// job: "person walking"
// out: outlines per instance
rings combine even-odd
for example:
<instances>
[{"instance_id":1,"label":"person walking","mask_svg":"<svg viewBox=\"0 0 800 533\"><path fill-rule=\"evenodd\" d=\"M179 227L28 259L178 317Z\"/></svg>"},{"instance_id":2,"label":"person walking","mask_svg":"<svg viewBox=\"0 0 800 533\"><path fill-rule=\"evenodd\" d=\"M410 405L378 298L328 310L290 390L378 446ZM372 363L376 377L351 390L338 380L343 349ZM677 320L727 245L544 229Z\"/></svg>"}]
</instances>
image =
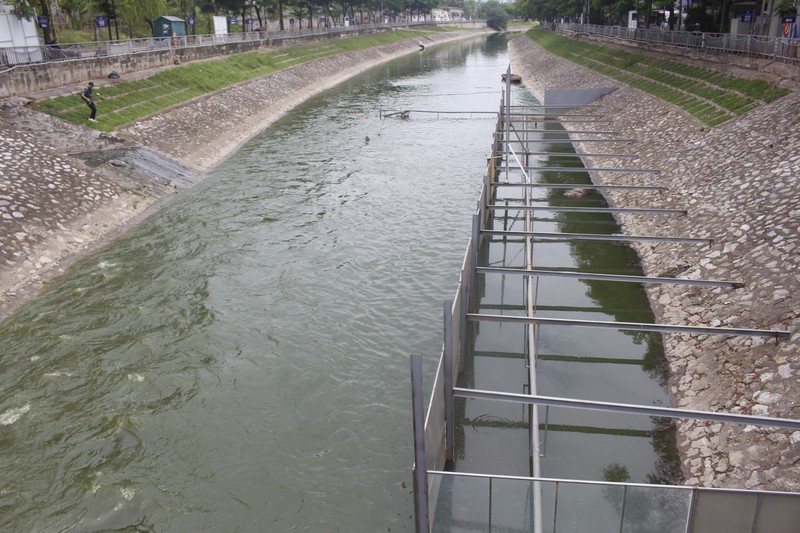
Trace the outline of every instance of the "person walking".
<instances>
[{"instance_id":1,"label":"person walking","mask_svg":"<svg viewBox=\"0 0 800 533\"><path fill-rule=\"evenodd\" d=\"M91 113L87 120L92 122L96 122L96 106L93 99L92 91L94 86L93 82L89 82L87 88L82 92L81 97L89 107L91 109Z\"/></svg>"}]
</instances>

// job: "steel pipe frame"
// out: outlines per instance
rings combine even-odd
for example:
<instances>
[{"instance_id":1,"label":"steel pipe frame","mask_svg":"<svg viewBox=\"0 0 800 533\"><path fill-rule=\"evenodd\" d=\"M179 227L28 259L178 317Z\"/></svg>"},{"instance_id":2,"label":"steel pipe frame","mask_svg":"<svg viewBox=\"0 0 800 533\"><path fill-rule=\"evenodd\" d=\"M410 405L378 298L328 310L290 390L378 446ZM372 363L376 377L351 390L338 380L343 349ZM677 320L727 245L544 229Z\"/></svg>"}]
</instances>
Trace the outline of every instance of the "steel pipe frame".
<instances>
[{"instance_id":1,"label":"steel pipe frame","mask_svg":"<svg viewBox=\"0 0 800 533\"><path fill-rule=\"evenodd\" d=\"M492 210L519 211L541 211L587 213L635 213L659 215L685 215L689 212L687 210L673 209L642 208L620 208L608 207L604 208L598 207L561 207L509 205L506 206L493 204L486 206L486 209Z\"/></svg>"},{"instance_id":2,"label":"steel pipe frame","mask_svg":"<svg viewBox=\"0 0 800 533\"><path fill-rule=\"evenodd\" d=\"M694 326L666 325L662 324L587 320L544 317L535 317L504 315L494 315L474 313L467 313L467 320L477 322L481 321L526 324L530 323L546 325L584 327L633 331L642 331L666 333L680 333L714 335L744 336L759 337L769 337L777 339L787 338L792 334L788 331L780 330L769 330L738 328L727 328Z\"/></svg>"},{"instance_id":3,"label":"steel pipe frame","mask_svg":"<svg viewBox=\"0 0 800 533\"><path fill-rule=\"evenodd\" d=\"M475 271L479 274L524 275L547 277L554 277L603 281L637 283L669 284L680 285L715 287L743 288L745 284L741 282L722 280L697 280L663 277L656 277L610 274L563 271L553 271L537 269L508 268L498 267L476 267Z\"/></svg>"},{"instance_id":4,"label":"steel pipe frame","mask_svg":"<svg viewBox=\"0 0 800 533\"><path fill-rule=\"evenodd\" d=\"M593 189L597 190L608 189L616 189L623 190L625 189L642 190L666 191L670 188L663 186L629 185L605 185L583 184L555 184L533 183L510 183L494 182L491 187L521 187L544 188L567 189Z\"/></svg>"},{"instance_id":5,"label":"steel pipe frame","mask_svg":"<svg viewBox=\"0 0 800 533\"><path fill-rule=\"evenodd\" d=\"M535 121L537 117L541 116L543 117L564 116L572 118L579 117L587 117L600 118L604 119L605 114L581 113L569 114L571 113L550 113L546 112L524 113L516 113L512 112L510 116L516 118L514 119L519 119L520 117L530 119L531 117Z\"/></svg>"},{"instance_id":6,"label":"steel pipe frame","mask_svg":"<svg viewBox=\"0 0 800 533\"><path fill-rule=\"evenodd\" d=\"M685 420L694 420L773 427L795 430L800 430L800 420L787 419L730 413L724 413L652 406L555 397L491 391L455 387L453 390L456 397L471 399L480 399L524 404L545 405L554 407L571 408L577 409L661 417Z\"/></svg>"},{"instance_id":7,"label":"steel pipe frame","mask_svg":"<svg viewBox=\"0 0 800 533\"><path fill-rule=\"evenodd\" d=\"M650 169L639 169L617 168L603 168L581 167L559 167L537 166L528 166L525 170L552 171L569 173L586 172L606 172L629 173L654 174L660 174L660 170Z\"/></svg>"},{"instance_id":8,"label":"steel pipe frame","mask_svg":"<svg viewBox=\"0 0 800 533\"><path fill-rule=\"evenodd\" d=\"M514 132L523 133L533 133L556 134L618 134L621 132L615 131L605 131L585 130L587 131L579 130L551 130L538 128L534 129L524 129L512 128ZM538 139L528 139L527 141L531 143L538 142Z\"/></svg>"},{"instance_id":9,"label":"steel pipe frame","mask_svg":"<svg viewBox=\"0 0 800 533\"><path fill-rule=\"evenodd\" d=\"M639 158L639 154L628 154L606 153L586 153L564 152L527 152L528 155L541 156L568 157L573 157L580 158L587 157L626 158Z\"/></svg>"},{"instance_id":10,"label":"steel pipe frame","mask_svg":"<svg viewBox=\"0 0 800 533\"><path fill-rule=\"evenodd\" d=\"M580 479L554 478L521 476L501 474L489 474L474 472L461 472L451 471L429 470L427 474L456 477L475 478L493 478L502 480L531 482L533 481L601 486L625 486L639 488L653 488L676 489L688 491L733 493L742 494L759 494L790 496L799 497L800 493L781 491L767 491L717 487L704 487L684 485L669 485L628 482L617 482Z\"/></svg>"},{"instance_id":11,"label":"steel pipe frame","mask_svg":"<svg viewBox=\"0 0 800 533\"><path fill-rule=\"evenodd\" d=\"M535 123L548 124L578 123L610 123L613 122L609 119L583 120L573 120L567 119L561 120L539 119L534 118L532 121ZM527 131L531 132L538 131L546 131L553 132L559 130L542 130L538 129L524 130L514 128L517 131Z\"/></svg>"},{"instance_id":12,"label":"steel pipe frame","mask_svg":"<svg viewBox=\"0 0 800 533\"><path fill-rule=\"evenodd\" d=\"M696 244L710 244L715 241L712 239L681 237L628 235L615 235L584 233L538 232L536 231L530 232L511 230L482 230L481 233L485 235L502 236L520 236L522 237L531 236L535 238L546 239L567 240L571 239L582 240L609 241L652 242L666 242Z\"/></svg>"},{"instance_id":13,"label":"steel pipe frame","mask_svg":"<svg viewBox=\"0 0 800 533\"><path fill-rule=\"evenodd\" d=\"M539 139L535 140L516 141L510 140L502 141L508 143L522 143L533 144L537 143L542 144L554 144L577 143L582 142L586 143L595 142L618 142L633 143L637 141L634 139Z\"/></svg>"}]
</instances>

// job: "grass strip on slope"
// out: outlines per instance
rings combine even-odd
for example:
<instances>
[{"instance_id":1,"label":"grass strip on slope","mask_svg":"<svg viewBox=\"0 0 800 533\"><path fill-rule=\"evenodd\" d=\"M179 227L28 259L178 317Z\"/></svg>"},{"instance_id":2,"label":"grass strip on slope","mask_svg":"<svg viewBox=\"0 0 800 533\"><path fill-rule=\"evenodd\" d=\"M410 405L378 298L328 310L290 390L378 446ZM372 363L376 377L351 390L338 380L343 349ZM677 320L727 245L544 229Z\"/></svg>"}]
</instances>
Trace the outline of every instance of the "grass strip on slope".
<instances>
[{"instance_id":1,"label":"grass strip on slope","mask_svg":"<svg viewBox=\"0 0 800 533\"><path fill-rule=\"evenodd\" d=\"M736 77L678 62L570 39L542 29L533 29L525 33L529 38L550 52L641 90L684 109L706 125L715 126L791 92L763 80L755 80Z\"/></svg>"},{"instance_id":2,"label":"grass strip on slope","mask_svg":"<svg viewBox=\"0 0 800 533\"><path fill-rule=\"evenodd\" d=\"M439 28L435 31L402 30L299 45L267 51L256 51L243 53L212 60L192 63L164 70L146 79L120 83L113 86L96 89L96 99L98 106L98 123L87 123L88 109L78 93L49 99L35 104L36 109L73 123L88 125L102 131L109 131L175 105L229 86L266 75L305 62L430 34L455 31L459 28Z\"/></svg>"}]
</instances>

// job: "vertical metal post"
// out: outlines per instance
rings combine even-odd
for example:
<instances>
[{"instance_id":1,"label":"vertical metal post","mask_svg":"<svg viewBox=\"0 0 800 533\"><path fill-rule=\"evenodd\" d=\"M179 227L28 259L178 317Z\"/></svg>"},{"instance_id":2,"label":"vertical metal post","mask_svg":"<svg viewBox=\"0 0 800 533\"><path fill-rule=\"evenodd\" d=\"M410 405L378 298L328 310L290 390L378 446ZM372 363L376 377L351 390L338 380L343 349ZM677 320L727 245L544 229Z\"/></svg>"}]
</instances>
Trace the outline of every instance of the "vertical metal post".
<instances>
[{"instance_id":1,"label":"vertical metal post","mask_svg":"<svg viewBox=\"0 0 800 533\"><path fill-rule=\"evenodd\" d=\"M626 485L623 490L623 499L621 511L619 529L619 533L623 533L624 524L624 520L627 500L627 496L628 486Z\"/></svg>"},{"instance_id":2,"label":"vertical metal post","mask_svg":"<svg viewBox=\"0 0 800 533\"><path fill-rule=\"evenodd\" d=\"M540 453L540 457L545 457L548 433L549 413L549 405L545 407L545 414L544 429L544 433L542 445Z\"/></svg>"},{"instance_id":3,"label":"vertical metal post","mask_svg":"<svg viewBox=\"0 0 800 533\"><path fill-rule=\"evenodd\" d=\"M685 533L691 533L693 530L693 523L696 504L697 490L696 486L691 492L690 502L688 508L688 515L687 517Z\"/></svg>"},{"instance_id":4,"label":"vertical metal post","mask_svg":"<svg viewBox=\"0 0 800 533\"><path fill-rule=\"evenodd\" d=\"M472 290L471 279L468 273L462 271L461 296L461 305L459 308L459 318L460 322L459 333L459 349L457 354L459 363L457 369L457 373L461 373L466 355L467 331L467 315L471 301ZM470 269L474 272L474 268Z\"/></svg>"},{"instance_id":5,"label":"vertical metal post","mask_svg":"<svg viewBox=\"0 0 800 533\"><path fill-rule=\"evenodd\" d=\"M472 256L472 267L473 273L478 264L477 260L479 252L480 244L480 220L478 214L474 214L472 222L472 241L473 245Z\"/></svg>"},{"instance_id":6,"label":"vertical metal post","mask_svg":"<svg viewBox=\"0 0 800 533\"><path fill-rule=\"evenodd\" d=\"M488 485L489 491L489 500L488 521L488 532L491 533L492 531L492 503L493 481L494 478L490 477L488 481L489 481Z\"/></svg>"},{"instance_id":7,"label":"vertical metal post","mask_svg":"<svg viewBox=\"0 0 800 533\"><path fill-rule=\"evenodd\" d=\"M414 353L410 358L412 389L412 405L414 440L414 454L415 462L413 472L413 485L416 527L416 533L430 533L429 520L427 470L425 455L424 414L424 399L422 375L422 356Z\"/></svg>"},{"instance_id":8,"label":"vertical metal post","mask_svg":"<svg viewBox=\"0 0 800 533\"><path fill-rule=\"evenodd\" d=\"M558 504L559 494L559 489L560 485L557 480L555 483L554 505L553 512L553 526L552 531L556 533L557 515Z\"/></svg>"},{"instance_id":9,"label":"vertical metal post","mask_svg":"<svg viewBox=\"0 0 800 533\"><path fill-rule=\"evenodd\" d=\"M756 505L754 513L751 531L753 533L757 533L757 528L759 515L762 502L762 494L758 492L757 496Z\"/></svg>"},{"instance_id":10,"label":"vertical metal post","mask_svg":"<svg viewBox=\"0 0 800 533\"><path fill-rule=\"evenodd\" d=\"M505 181L507 184L509 177L509 158L508 153L510 149L511 133L511 67L509 63L507 70L505 82L505 107L504 112L505 116L504 133L506 142L504 151L505 159Z\"/></svg>"},{"instance_id":11,"label":"vertical metal post","mask_svg":"<svg viewBox=\"0 0 800 533\"><path fill-rule=\"evenodd\" d=\"M452 311L453 300L444 301L444 349L443 353L444 391L444 402L446 433L445 438L445 459L449 462L453 460L454 437L454 428L453 365L453 343L452 322L453 318Z\"/></svg>"}]
</instances>

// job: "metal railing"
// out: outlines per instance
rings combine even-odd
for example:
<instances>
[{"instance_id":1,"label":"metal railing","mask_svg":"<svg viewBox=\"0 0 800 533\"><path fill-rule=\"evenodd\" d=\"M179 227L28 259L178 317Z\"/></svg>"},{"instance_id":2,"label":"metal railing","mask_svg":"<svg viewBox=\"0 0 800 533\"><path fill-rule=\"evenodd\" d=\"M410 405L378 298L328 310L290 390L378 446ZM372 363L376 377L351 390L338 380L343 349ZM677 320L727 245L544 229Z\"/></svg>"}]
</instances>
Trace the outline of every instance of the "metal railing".
<instances>
[{"instance_id":1,"label":"metal railing","mask_svg":"<svg viewBox=\"0 0 800 533\"><path fill-rule=\"evenodd\" d=\"M433 531L467 530L472 531L531 531L533 513L531 495L535 484L542 492L541 514L544 518L542 528L547 533L586 531L618 532L629 531L650 531L662 533L696 533L716 531L766 531L777 533L795 531L793 523L786 520L787 516L796 518L800 512L797 508L797 493L771 492L661 485L499 475L438 471L429 471L430 478L435 479L442 492Z\"/></svg>"},{"instance_id":2,"label":"metal railing","mask_svg":"<svg viewBox=\"0 0 800 533\"><path fill-rule=\"evenodd\" d=\"M749 415L539 396L533 388L526 394L470 389L454 385L465 363L470 337L466 323L484 320L520 321L528 323L551 322L555 320L536 316L489 315L472 312L476 273L487 275L507 272L493 272L479 265L479 253L491 237L486 228L491 222L496 189L507 186L510 170L526 175L528 149L525 145L526 113L511 105L506 95L500 109L485 180L476 210L455 298L444 305L444 339L427 413L423 413L422 356L411 355L412 397L414 420L414 496L417 532L461 530L482 531L534 531L543 533L561 531L627 531L641 524L652 526L641 530L682 533L710 531L795 531L786 525L800 522L799 494L759 491L553 479L538 476L520 477L445 471L452 466L456 417L453 406L456 397L469 401L501 401L522 405L622 413L632 415L727 423L800 430L800 421ZM610 327L618 329L773 337L778 341L789 336L788 331L723 328L686 329L688 326L560 319L559 327ZM704 281L704 285L740 287L737 281ZM513 273L525 276L538 276L530 265ZM532 434L542 430L542 425L530 417ZM512 148L512 143L524 141L519 156ZM510 127L510 120L523 121L522 129ZM642 277L642 282L659 283L667 280ZM499 491L498 484L521 484ZM534 459L545 447L532 449ZM534 234L531 228L520 236L527 238ZM625 235L613 235L614 240L626 239ZM529 114L541 120L542 112ZM573 276L595 274L570 272ZM741 529L742 524L752 525L751 529ZM534 186L526 179L522 186ZM546 414L543 432L547 435ZM517 165L511 168L512 155Z\"/></svg>"},{"instance_id":3,"label":"metal railing","mask_svg":"<svg viewBox=\"0 0 800 533\"><path fill-rule=\"evenodd\" d=\"M61 43L49 45L0 48L0 68L33 64L113 56L130 55L165 50L264 41L271 42L276 41L313 38L323 36L329 37L367 31L382 31L405 27L415 27L471 23L477 25L483 25L484 21L431 21L355 24L348 26L335 26L299 29L254 31L237 33L192 35L173 37L130 39L122 41L102 41L75 43Z\"/></svg>"},{"instance_id":4,"label":"metal railing","mask_svg":"<svg viewBox=\"0 0 800 533\"><path fill-rule=\"evenodd\" d=\"M609 26L573 23L557 23L556 28L560 30L586 33L626 40L687 48L693 48L715 53L732 53L757 55L777 60L797 61L798 39L779 37L768 37L748 34L742 35L735 35L728 33L713 33L682 31L671 31L658 28L645 29L641 28L633 29L620 26Z\"/></svg>"}]
</instances>

